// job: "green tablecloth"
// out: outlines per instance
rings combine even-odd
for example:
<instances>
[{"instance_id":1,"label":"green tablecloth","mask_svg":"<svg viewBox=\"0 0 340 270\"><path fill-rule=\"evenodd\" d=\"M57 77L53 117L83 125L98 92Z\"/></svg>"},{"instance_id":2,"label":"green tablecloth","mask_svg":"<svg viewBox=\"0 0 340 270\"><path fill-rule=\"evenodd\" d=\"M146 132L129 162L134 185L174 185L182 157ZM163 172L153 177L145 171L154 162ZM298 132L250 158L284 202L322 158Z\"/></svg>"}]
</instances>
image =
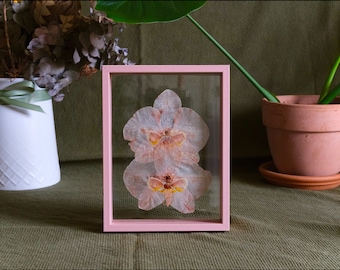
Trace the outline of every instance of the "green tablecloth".
<instances>
[{"instance_id":1,"label":"green tablecloth","mask_svg":"<svg viewBox=\"0 0 340 270\"><path fill-rule=\"evenodd\" d=\"M62 163L62 181L55 186L39 190L19 192L0 192L0 247L0 269L340 269L340 263L340 188L324 191L306 191L275 186L268 183L261 177L257 170L260 160L235 160L233 164L231 187L231 230L227 232L159 233L102 233L102 161L91 161Z\"/></svg>"}]
</instances>

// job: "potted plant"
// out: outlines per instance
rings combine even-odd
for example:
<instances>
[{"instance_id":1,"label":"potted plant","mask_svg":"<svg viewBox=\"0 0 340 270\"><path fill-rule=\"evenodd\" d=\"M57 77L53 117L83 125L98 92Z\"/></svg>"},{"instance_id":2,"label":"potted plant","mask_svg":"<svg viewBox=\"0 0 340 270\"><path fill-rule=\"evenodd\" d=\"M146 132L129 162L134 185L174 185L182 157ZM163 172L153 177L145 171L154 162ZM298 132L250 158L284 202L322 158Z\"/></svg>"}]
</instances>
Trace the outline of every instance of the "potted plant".
<instances>
[{"instance_id":1,"label":"potted plant","mask_svg":"<svg viewBox=\"0 0 340 270\"><path fill-rule=\"evenodd\" d=\"M340 128L337 120L340 116L340 109L336 97L340 92L340 85L332 86L334 75L340 62L340 55L331 70L324 87L319 96L277 96L267 90L258 83L229 52L210 35L189 13L193 8L181 15L186 16L220 51L235 65L263 96L262 104L263 122L267 128L268 140L274 163L266 163L260 166L260 171L268 181L279 185L309 189L322 189L334 187L340 185L340 155L338 150L340 146ZM168 6L164 3L156 3L156 1L146 1L141 6L141 1L97 1L97 9L105 10L110 18L118 22L135 23L143 23L169 21L175 19L165 16L166 12L172 13L170 6L177 7L177 6L196 5L195 9L203 6L205 1L183 1L179 3L175 1L168 1ZM316 119L315 127L308 126ZM330 135L330 138L323 138Z\"/></svg>"},{"instance_id":2,"label":"potted plant","mask_svg":"<svg viewBox=\"0 0 340 270\"><path fill-rule=\"evenodd\" d=\"M89 76L97 71L104 64L131 64L127 57L128 53L127 49L118 47L117 33L124 28L123 24L117 23L106 17L105 13L95 10L93 1L88 1L92 4L90 13L85 15L81 13L81 1L33 1L21 0L9 1L3 0L0 4L4 19L1 23L1 33L0 54L1 58L0 77L14 78L23 77L39 86L47 89L49 94L57 101L61 101L64 97L62 90L78 78Z\"/></svg>"},{"instance_id":3,"label":"potted plant","mask_svg":"<svg viewBox=\"0 0 340 270\"><path fill-rule=\"evenodd\" d=\"M55 135L53 112L51 100L60 101L64 99L63 89L67 88L73 81L82 77L87 77L96 72L103 64L134 64L127 58L128 50L119 46L116 35L124 28L124 24L117 22L106 16L105 12L96 10L97 1L87 1L90 8L89 14L82 14L81 5L86 1L75 1L69 0L57 1L0 0L0 79L4 83L0 88L0 167L0 189L11 190L19 190L45 187L57 183L60 179L60 173ZM179 10L163 10L161 14L168 21L182 16L201 5L204 1L193 2L183 1L179 6ZM98 1L98 4L119 4L119 1ZM138 8L140 3L136 2L132 6ZM156 1L156 6L163 3Z\"/></svg>"},{"instance_id":4,"label":"potted plant","mask_svg":"<svg viewBox=\"0 0 340 270\"><path fill-rule=\"evenodd\" d=\"M304 189L317 190L332 188L340 185L340 156L337 150L340 146L340 129L338 124L338 120L340 115L339 101L336 97L340 92L340 84L331 87L336 72L340 63L340 54L330 71L320 95L308 96L303 95L287 96L277 96L264 88L233 58L231 54L227 51L188 14L189 19L218 47L246 77L264 97L262 101L262 113L263 123L266 127L269 146L274 162L267 162L258 167L261 173L269 182L279 185Z\"/></svg>"},{"instance_id":5,"label":"potted plant","mask_svg":"<svg viewBox=\"0 0 340 270\"><path fill-rule=\"evenodd\" d=\"M64 96L63 90L69 86L73 81L83 77L89 77L98 70L104 64L133 64L127 57L128 49L119 47L117 36L125 26L106 17L105 13L95 10L95 2L89 0L87 4L90 8L89 14L83 14L81 6L86 1L56 1L0 0L0 7L0 142L0 190L20 190L41 188L56 184L60 179L60 172L55 133L52 100L59 101L63 100Z\"/></svg>"}]
</instances>

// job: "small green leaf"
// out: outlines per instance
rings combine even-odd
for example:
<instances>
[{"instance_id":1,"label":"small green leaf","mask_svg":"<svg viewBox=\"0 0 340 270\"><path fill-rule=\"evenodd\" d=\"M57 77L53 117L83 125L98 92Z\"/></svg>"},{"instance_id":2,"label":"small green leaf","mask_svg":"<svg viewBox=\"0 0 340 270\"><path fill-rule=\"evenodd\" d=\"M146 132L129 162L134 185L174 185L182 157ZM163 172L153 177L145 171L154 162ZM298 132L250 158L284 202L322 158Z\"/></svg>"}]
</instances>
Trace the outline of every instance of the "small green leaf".
<instances>
[{"instance_id":1,"label":"small green leaf","mask_svg":"<svg viewBox=\"0 0 340 270\"><path fill-rule=\"evenodd\" d=\"M176 20L186 15L192 11L197 9L204 5L206 1L135 1L128 0L124 1L115 1L97 0L96 9L100 11L104 11L107 15L110 18L117 22L134 23L132 24L140 23L163 22L171 21Z\"/></svg>"},{"instance_id":2,"label":"small green leaf","mask_svg":"<svg viewBox=\"0 0 340 270\"><path fill-rule=\"evenodd\" d=\"M321 99L318 102L318 104L330 104L340 93L340 84L337 85L331 90Z\"/></svg>"},{"instance_id":3,"label":"small green leaf","mask_svg":"<svg viewBox=\"0 0 340 270\"><path fill-rule=\"evenodd\" d=\"M319 98L318 103L323 104L328 101L323 101L327 96L327 100L329 100L334 93L329 93L331 85L333 81L335 75L339 67L340 63L340 55L339 55L332 67L332 68L328 76L323 89L321 93ZM335 98L335 97L336 96L332 97ZM337 91L339 91L338 89Z\"/></svg>"}]
</instances>

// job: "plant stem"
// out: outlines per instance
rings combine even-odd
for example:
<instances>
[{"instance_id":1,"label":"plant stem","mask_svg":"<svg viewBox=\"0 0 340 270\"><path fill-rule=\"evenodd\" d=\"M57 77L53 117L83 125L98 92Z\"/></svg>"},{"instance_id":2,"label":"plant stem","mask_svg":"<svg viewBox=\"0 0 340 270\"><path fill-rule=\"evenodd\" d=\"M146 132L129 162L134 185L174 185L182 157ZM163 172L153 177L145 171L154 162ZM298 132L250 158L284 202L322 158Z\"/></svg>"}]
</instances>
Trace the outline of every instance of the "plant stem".
<instances>
[{"instance_id":1,"label":"plant stem","mask_svg":"<svg viewBox=\"0 0 340 270\"><path fill-rule=\"evenodd\" d=\"M257 89L262 95L270 101L279 103L280 102L276 96L264 88L248 73L236 59L232 57L232 55L217 42L201 25L188 14L186 16L189 18L191 22L193 22L196 27L221 51L246 77Z\"/></svg>"},{"instance_id":2,"label":"plant stem","mask_svg":"<svg viewBox=\"0 0 340 270\"><path fill-rule=\"evenodd\" d=\"M7 11L6 2L7 1L3 0L3 8L4 26L5 34L7 46L9 57L12 70L13 69L15 68L15 64L12 53L11 48L9 37L8 29L7 18Z\"/></svg>"},{"instance_id":3,"label":"plant stem","mask_svg":"<svg viewBox=\"0 0 340 270\"><path fill-rule=\"evenodd\" d=\"M332 90L327 93L322 100L318 101L318 104L328 104L332 102L340 93L340 84L339 84L335 86Z\"/></svg>"},{"instance_id":4,"label":"plant stem","mask_svg":"<svg viewBox=\"0 0 340 270\"><path fill-rule=\"evenodd\" d=\"M340 65L340 55L339 55L334 64L329 74L324 86L323 90L320 95L318 102L319 103L323 103L323 99L326 97L329 92L330 87L334 78L334 77L339 65Z\"/></svg>"}]
</instances>

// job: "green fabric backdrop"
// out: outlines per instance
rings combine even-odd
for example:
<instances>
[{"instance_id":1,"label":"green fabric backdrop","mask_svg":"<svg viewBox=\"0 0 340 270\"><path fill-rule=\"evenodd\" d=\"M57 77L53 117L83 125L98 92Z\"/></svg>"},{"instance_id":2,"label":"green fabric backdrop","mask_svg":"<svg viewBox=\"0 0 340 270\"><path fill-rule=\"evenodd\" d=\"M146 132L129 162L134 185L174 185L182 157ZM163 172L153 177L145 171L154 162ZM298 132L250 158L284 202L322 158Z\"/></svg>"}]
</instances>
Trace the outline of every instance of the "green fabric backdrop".
<instances>
[{"instance_id":1,"label":"green fabric backdrop","mask_svg":"<svg viewBox=\"0 0 340 270\"><path fill-rule=\"evenodd\" d=\"M258 81L261 85L277 94L303 93L314 94L320 91L332 64L340 50L339 36L340 32L340 3L336 1L209 1L200 10L193 12L192 16L208 30ZM230 64L228 59L185 17L176 22L138 25L128 25L120 38L120 46L129 48L131 59L140 64ZM63 102L55 105L55 114L60 160L101 158L101 74L97 73L93 78L80 80L71 86ZM231 67L232 157L252 157L269 155L265 130L262 125L260 101L262 97L257 91L233 65Z\"/></svg>"},{"instance_id":2,"label":"green fabric backdrop","mask_svg":"<svg viewBox=\"0 0 340 270\"><path fill-rule=\"evenodd\" d=\"M163 233L103 233L102 160L87 161L102 158L101 97L101 74L74 83L68 90L65 100L61 104L54 103L59 156L61 160L87 160L71 162L61 162L62 180L58 185L41 190L14 192L0 192L0 269L340 269L340 223L339 208L340 188L323 191L306 191L275 186L266 182L256 170L269 154L265 131L261 121L261 96L235 67L231 66L232 157L257 157L248 161L234 159L232 165L230 198L231 218L231 232ZM278 94L319 92L330 67L340 51L340 1L209 1L204 7L191 14L244 65L263 86ZM130 58L140 64L226 64L230 62L186 19L170 23L128 26L120 40L120 45L130 48Z\"/></svg>"}]
</instances>

